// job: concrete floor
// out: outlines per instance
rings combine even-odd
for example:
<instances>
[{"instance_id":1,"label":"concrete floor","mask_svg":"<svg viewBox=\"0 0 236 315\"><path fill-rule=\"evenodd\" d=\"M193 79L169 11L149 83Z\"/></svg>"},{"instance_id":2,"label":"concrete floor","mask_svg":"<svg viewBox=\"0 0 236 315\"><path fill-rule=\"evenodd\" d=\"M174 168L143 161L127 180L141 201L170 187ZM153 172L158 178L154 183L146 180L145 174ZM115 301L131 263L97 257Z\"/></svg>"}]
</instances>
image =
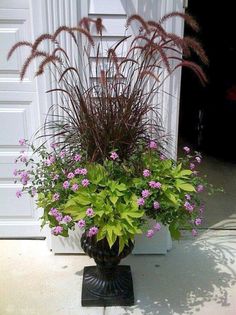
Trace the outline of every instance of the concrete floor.
<instances>
[{"instance_id":1,"label":"concrete floor","mask_svg":"<svg viewBox=\"0 0 236 315\"><path fill-rule=\"evenodd\" d=\"M193 241L186 238L178 243L174 243L173 249L166 255L160 255L130 256L123 262L131 265L133 275L135 295L135 306L126 308L119 307L101 308L82 308L80 302L83 266L90 265L94 262L85 256L73 255L53 255L47 248L46 241L26 240L0 240L0 315L7 315L119 315L142 314L153 315L157 314L164 315L236 315L236 231L205 231Z\"/></svg>"},{"instance_id":2,"label":"concrete floor","mask_svg":"<svg viewBox=\"0 0 236 315\"><path fill-rule=\"evenodd\" d=\"M187 237L179 242L174 242L172 250L166 255L153 255L137 256L131 255L122 263L130 264L132 268L135 294L135 306L126 308L119 307L103 308L82 308L80 302L83 267L87 265L92 265L93 261L82 255L54 255L48 250L46 241L26 240L0 240L0 315L119 315L156 315L236 315L236 175L236 165L223 163L213 158L207 158L201 167L202 171L208 173L209 180L217 186L223 186L225 193L216 195L212 198L207 198L207 210L205 216L204 226L219 230L203 230L198 237L193 240Z\"/></svg>"}]
</instances>

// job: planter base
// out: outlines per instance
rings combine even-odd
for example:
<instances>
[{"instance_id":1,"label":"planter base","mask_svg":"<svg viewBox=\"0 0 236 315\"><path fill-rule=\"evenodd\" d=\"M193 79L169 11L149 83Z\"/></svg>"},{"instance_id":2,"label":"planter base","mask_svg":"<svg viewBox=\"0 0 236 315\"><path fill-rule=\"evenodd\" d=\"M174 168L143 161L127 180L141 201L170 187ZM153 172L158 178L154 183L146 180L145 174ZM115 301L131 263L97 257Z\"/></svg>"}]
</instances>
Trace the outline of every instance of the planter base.
<instances>
[{"instance_id":1,"label":"planter base","mask_svg":"<svg viewBox=\"0 0 236 315\"><path fill-rule=\"evenodd\" d=\"M130 266L124 266L120 265L122 266L117 266L115 271L114 271L111 276L107 270L104 274L104 270L99 270L98 266L89 266L84 268L83 280L82 291L82 306L130 306L134 304L134 300L133 285L132 276Z\"/></svg>"}]
</instances>

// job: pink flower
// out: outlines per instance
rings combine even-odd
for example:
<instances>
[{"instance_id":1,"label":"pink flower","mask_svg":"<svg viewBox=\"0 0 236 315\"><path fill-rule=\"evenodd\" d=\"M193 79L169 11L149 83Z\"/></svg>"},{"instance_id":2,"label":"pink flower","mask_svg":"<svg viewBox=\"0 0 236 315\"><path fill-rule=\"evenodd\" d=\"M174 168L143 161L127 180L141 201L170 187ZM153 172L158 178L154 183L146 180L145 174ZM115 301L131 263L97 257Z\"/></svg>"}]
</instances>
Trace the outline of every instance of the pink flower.
<instances>
[{"instance_id":1,"label":"pink flower","mask_svg":"<svg viewBox=\"0 0 236 315\"><path fill-rule=\"evenodd\" d=\"M191 200L191 196L189 194L185 194L186 201L187 200Z\"/></svg>"},{"instance_id":2,"label":"pink flower","mask_svg":"<svg viewBox=\"0 0 236 315\"><path fill-rule=\"evenodd\" d=\"M155 181L151 181L150 180L149 185L151 188L155 188L156 181L155 183Z\"/></svg>"},{"instance_id":3,"label":"pink flower","mask_svg":"<svg viewBox=\"0 0 236 315\"><path fill-rule=\"evenodd\" d=\"M59 154L60 157L63 158L64 158L66 154L65 150L62 150Z\"/></svg>"},{"instance_id":4,"label":"pink flower","mask_svg":"<svg viewBox=\"0 0 236 315\"><path fill-rule=\"evenodd\" d=\"M58 222L62 221L63 215L60 213L58 213L55 217L55 218Z\"/></svg>"},{"instance_id":5,"label":"pink flower","mask_svg":"<svg viewBox=\"0 0 236 315\"><path fill-rule=\"evenodd\" d=\"M115 160L120 157L118 155L116 152L111 152L110 158L113 160Z\"/></svg>"},{"instance_id":6,"label":"pink flower","mask_svg":"<svg viewBox=\"0 0 236 315\"><path fill-rule=\"evenodd\" d=\"M58 201L60 197L60 194L59 193L55 193L53 196L53 201Z\"/></svg>"},{"instance_id":7,"label":"pink flower","mask_svg":"<svg viewBox=\"0 0 236 315\"><path fill-rule=\"evenodd\" d=\"M48 166L52 165L55 161L55 157L53 156L49 156L47 160L45 162L47 166Z\"/></svg>"},{"instance_id":8,"label":"pink flower","mask_svg":"<svg viewBox=\"0 0 236 315\"><path fill-rule=\"evenodd\" d=\"M78 227L82 229L83 227L84 229L86 222L85 224L85 220L82 219L77 222Z\"/></svg>"},{"instance_id":9,"label":"pink flower","mask_svg":"<svg viewBox=\"0 0 236 315\"><path fill-rule=\"evenodd\" d=\"M22 191L21 190L17 190L16 193L16 197L19 198L22 196Z\"/></svg>"},{"instance_id":10,"label":"pink flower","mask_svg":"<svg viewBox=\"0 0 236 315\"><path fill-rule=\"evenodd\" d=\"M200 183L197 187L197 192L199 193L203 191L204 190L204 186L201 184Z\"/></svg>"},{"instance_id":11,"label":"pink flower","mask_svg":"<svg viewBox=\"0 0 236 315\"><path fill-rule=\"evenodd\" d=\"M138 206L143 206L145 203L145 199L143 198L139 198L137 201Z\"/></svg>"},{"instance_id":12,"label":"pink flower","mask_svg":"<svg viewBox=\"0 0 236 315\"><path fill-rule=\"evenodd\" d=\"M26 163L28 161L28 157L24 155L22 155L20 156L20 160L22 163Z\"/></svg>"},{"instance_id":13,"label":"pink flower","mask_svg":"<svg viewBox=\"0 0 236 315\"><path fill-rule=\"evenodd\" d=\"M184 149L183 150L188 154L190 152L190 148L186 146L182 148Z\"/></svg>"},{"instance_id":14,"label":"pink flower","mask_svg":"<svg viewBox=\"0 0 236 315\"><path fill-rule=\"evenodd\" d=\"M162 153L160 156L160 160L165 160L166 158Z\"/></svg>"},{"instance_id":15,"label":"pink flower","mask_svg":"<svg viewBox=\"0 0 236 315\"><path fill-rule=\"evenodd\" d=\"M74 176L74 173L70 172L69 174L68 172L67 178L70 179L74 178L75 174Z\"/></svg>"},{"instance_id":16,"label":"pink flower","mask_svg":"<svg viewBox=\"0 0 236 315\"><path fill-rule=\"evenodd\" d=\"M71 216L67 215L63 217L62 222L67 223L71 222L72 220Z\"/></svg>"},{"instance_id":17,"label":"pink flower","mask_svg":"<svg viewBox=\"0 0 236 315\"><path fill-rule=\"evenodd\" d=\"M57 175L56 173L53 178L54 181L58 179L59 177L58 173Z\"/></svg>"},{"instance_id":18,"label":"pink flower","mask_svg":"<svg viewBox=\"0 0 236 315\"><path fill-rule=\"evenodd\" d=\"M94 215L94 210L91 208L87 208L86 213L86 215L90 217Z\"/></svg>"},{"instance_id":19,"label":"pink flower","mask_svg":"<svg viewBox=\"0 0 236 315\"><path fill-rule=\"evenodd\" d=\"M70 185L69 181L65 181L63 184L63 188L66 189L68 189Z\"/></svg>"},{"instance_id":20,"label":"pink flower","mask_svg":"<svg viewBox=\"0 0 236 315\"><path fill-rule=\"evenodd\" d=\"M18 170L16 168L13 172L13 175L16 176L18 175Z\"/></svg>"},{"instance_id":21,"label":"pink flower","mask_svg":"<svg viewBox=\"0 0 236 315\"><path fill-rule=\"evenodd\" d=\"M190 170L194 170L195 166L195 164L194 163L190 163Z\"/></svg>"},{"instance_id":22,"label":"pink flower","mask_svg":"<svg viewBox=\"0 0 236 315\"><path fill-rule=\"evenodd\" d=\"M184 204L185 209L189 211L190 212L192 212L194 210L194 206L192 205L191 205L187 200Z\"/></svg>"},{"instance_id":23,"label":"pink flower","mask_svg":"<svg viewBox=\"0 0 236 315\"><path fill-rule=\"evenodd\" d=\"M157 222L153 227L154 231L160 231L161 227L160 223Z\"/></svg>"},{"instance_id":24,"label":"pink flower","mask_svg":"<svg viewBox=\"0 0 236 315\"><path fill-rule=\"evenodd\" d=\"M37 193L37 192L35 187L33 187L31 191L32 196L34 197Z\"/></svg>"},{"instance_id":25,"label":"pink flower","mask_svg":"<svg viewBox=\"0 0 236 315\"><path fill-rule=\"evenodd\" d=\"M198 234L196 229L192 229L192 236L194 237L198 235L196 234Z\"/></svg>"},{"instance_id":26,"label":"pink flower","mask_svg":"<svg viewBox=\"0 0 236 315\"><path fill-rule=\"evenodd\" d=\"M53 150L54 149L59 146L58 145L57 143L51 143L50 146Z\"/></svg>"},{"instance_id":27,"label":"pink flower","mask_svg":"<svg viewBox=\"0 0 236 315\"><path fill-rule=\"evenodd\" d=\"M20 146L25 146L26 144L26 140L22 138L23 139L19 139L19 142Z\"/></svg>"},{"instance_id":28,"label":"pink flower","mask_svg":"<svg viewBox=\"0 0 236 315\"><path fill-rule=\"evenodd\" d=\"M29 176L27 172L25 171L24 171L20 173L20 179L23 185L27 185L29 178Z\"/></svg>"},{"instance_id":29,"label":"pink flower","mask_svg":"<svg viewBox=\"0 0 236 315\"><path fill-rule=\"evenodd\" d=\"M83 179L81 182L81 183L83 187L87 187L90 183L88 179Z\"/></svg>"},{"instance_id":30,"label":"pink flower","mask_svg":"<svg viewBox=\"0 0 236 315\"><path fill-rule=\"evenodd\" d=\"M74 160L77 162L81 161L81 155L80 154L76 154L74 157Z\"/></svg>"},{"instance_id":31,"label":"pink flower","mask_svg":"<svg viewBox=\"0 0 236 315\"><path fill-rule=\"evenodd\" d=\"M205 211L205 206L206 205L202 204L199 209L199 212L202 213Z\"/></svg>"},{"instance_id":32,"label":"pink flower","mask_svg":"<svg viewBox=\"0 0 236 315\"><path fill-rule=\"evenodd\" d=\"M148 198L150 195L150 191L145 189L146 190L141 191L143 192L141 193L143 198Z\"/></svg>"},{"instance_id":33,"label":"pink flower","mask_svg":"<svg viewBox=\"0 0 236 315\"><path fill-rule=\"evenodd\" d=\"M160 205L158 201L154 201L153 204L153 208L157 210L158 209L160 208Z\"/></svg>"},{"instance_id":34,"label":"pink flower","mask_svg":"<svg viewBox=\"0 0 236 315\"><path fill-rule=\"evenodd\" d=\"M54 235L58 235L62 233L63 229L63 227L59 226L57 226L52 229L52 234Z\"/></svg>"},{"instance_id":35,"label":"pink flower","mask_svg":"<svg viewBox=\"0 0 236 315\"><path fill-rule=\"evenodd\" d=\"M80 169L82 168L78 168L73 172L77 175L86 175L87 173L87 169L86 168Z\"/></svg>"},{"instance_id":36,"label":"pink flower","mask_svg":"<svg viewBox=\"0 0 236 315\"><path fill-rule=\"evenodd\" d=\"M56 217L58 214L59 216L59 212L57 208L51 208L49 212L49 215Z\"/></svg>"},{"instance_id":37,"label":"pink flower","mask_svg":"<svg viewBox=\"0 0 236 315\"><path fill-rule=\"evenodd\" d=\"M78 190L79 186L76 182L75 184L73 184L71 189L75 192L76 191Z\"/></svg>"},{"instance_id":38,"label":"pink flower","mask_svg":"<svg viewBox=\"0 0 236 315\"><path fill-rule=\"evenodd\" d=\"M94 226L90 228L88 234L89 237L91 237L97 234L98 232L98 228L95 226Z\"/></svg>"},{"instance_id":39,"label":"pink flower","mask_svg":"<svg viewBox=\"0 0 236 315\"><path fill-rule=\"evenodd\" d=\"M146 168L143 172L143 176L145 177L149 177L151 174L151 172L147 169Z\"/></svg>"},{"instance_id":40,"label":"pink flower","mask_svg":"<svg viewBox=\"0 0 236 315\"><path fill-rule=\"evenodd\" d=\"M162 185L160 182L156 182L155 184L155 188L160 189Z\"/></svg>"},{"instance_id":41,"label":"pink flower","mask_svg":"<svg viewBox=\"0 0 236 315\"><path fill-rule=\"evenodd\" d=\"M157 149L157 143L154 141L150 141L149 146L150 149Z\"/></svg>"},{"instance_id":42,"label":"pink flower","mask_svg":"<svg viewBox=\"0 0 236 315\"><path fill-rule=\"evenodd\" d=\"M196 218L195 221L195 225L198 225L196 226L201 225L202 221L201 218Z\"/></svg>"},{"instance_id":43,"label":"pink flower","mask_svg":"<svg viewBox=\"0 0 236 315\"><path fill-rule=\"evenodd\" d=\"M201 162L201 158L197 156L196 158L195 156L195 160L198 161L196 162L200 164Z\"/></svg>"},{"instance_id":44,"label":"pink flower","mask_svg":"<svg viewBox=\"0 0 236 315\"><path fill-rule=\"evenodd\" d=\"M153 237L155 233L154 230L151 229L147 231L146 236L148 238L152 238Z\"/></svg>"}]
</instances>

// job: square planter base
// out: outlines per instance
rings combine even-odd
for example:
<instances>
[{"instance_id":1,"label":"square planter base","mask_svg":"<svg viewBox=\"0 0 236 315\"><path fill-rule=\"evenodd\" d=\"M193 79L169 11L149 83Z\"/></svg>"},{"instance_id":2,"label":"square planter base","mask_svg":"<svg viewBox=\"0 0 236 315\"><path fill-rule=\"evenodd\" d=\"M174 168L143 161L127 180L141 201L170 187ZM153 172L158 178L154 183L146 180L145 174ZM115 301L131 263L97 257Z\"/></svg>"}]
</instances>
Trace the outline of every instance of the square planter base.
<instances>
[{"instance_id":1,"label":"square planter base","mask_svg":"<svg viewBox=\"0 0 236 315\"><path fill-rule=\"evenodd\" d=\"M110 306L130 306L134 304L133 284L131 270L130 266L122 266L117 266L116 270L112 277L104 277L98 271L97 266L89 266L84 268L83 280L82 291L82 306L99 306L103 307Z\"/></svg>"}]
</instances>

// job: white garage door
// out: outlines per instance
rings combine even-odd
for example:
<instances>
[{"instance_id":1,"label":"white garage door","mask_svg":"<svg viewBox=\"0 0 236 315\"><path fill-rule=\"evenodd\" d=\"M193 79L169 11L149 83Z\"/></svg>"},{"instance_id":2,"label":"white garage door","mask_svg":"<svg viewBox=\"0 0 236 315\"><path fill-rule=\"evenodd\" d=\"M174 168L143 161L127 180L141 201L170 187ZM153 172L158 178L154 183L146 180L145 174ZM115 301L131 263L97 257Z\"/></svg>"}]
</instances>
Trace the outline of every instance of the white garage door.
<instances>
[{"instance_id":1,"label":"white garage door","mask_svg":"<svg viewBox=\"0 0 236 315\"><path fill-rule=\"evenodd\" d=\"M15 52L10 61L5 60L7 53L13 44L20 40L31 40L31 20L28 0L1 0L0 3L0 237L33 237L41 235L39 223L37 219L37 213L34 208L34 202L27 196L17 199L15 195L16 191L19 187L14 184L13 173L15 166L14 161L22 147L19 146L19 138L30 138L39 125L39 110L37 100L36 86L32 75L29 71L23 82L19 82L19 69L27 51L22 50Z\"/></svg>"}]
</instances>

